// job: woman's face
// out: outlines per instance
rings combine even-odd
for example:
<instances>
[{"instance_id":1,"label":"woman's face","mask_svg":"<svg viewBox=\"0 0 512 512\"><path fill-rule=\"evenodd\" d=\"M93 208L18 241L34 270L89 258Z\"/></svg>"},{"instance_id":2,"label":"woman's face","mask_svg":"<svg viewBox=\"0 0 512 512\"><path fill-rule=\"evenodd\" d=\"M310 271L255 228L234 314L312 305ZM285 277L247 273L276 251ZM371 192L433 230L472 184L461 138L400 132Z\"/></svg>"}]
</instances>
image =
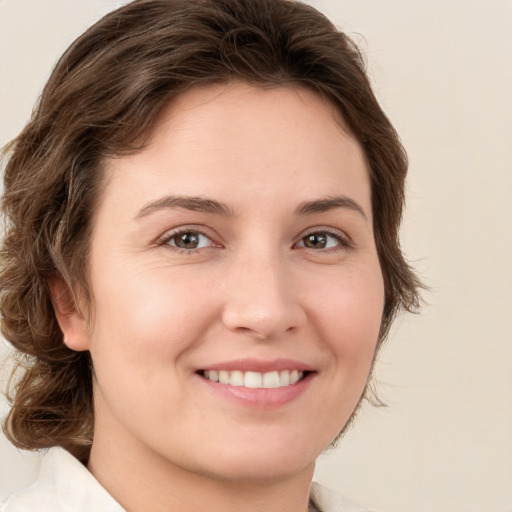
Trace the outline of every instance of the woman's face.
<instances>
[{"instance_id":1,"label":"woman's face","mask_svg":"<svg viewBox=\"0 0 512 512\"><path fill-rule=\"evenodd\" d=\"M296 88L257 89L241 83L192 89L166 106L158 118L148 146L138 154L108 160L104 166L108 178L94 218L89 272L93 298L90 329L77 313L62 325L71 348L90 350L95 370L96 445L110 446L110 454L124 454L220 479L271 479L311 471L316 458L349 419L364 390L376 347L383 308L383 282L373 236L369 178L360 145L341 128L333 108L312 92Z\"/></svg>"}]
</instances>

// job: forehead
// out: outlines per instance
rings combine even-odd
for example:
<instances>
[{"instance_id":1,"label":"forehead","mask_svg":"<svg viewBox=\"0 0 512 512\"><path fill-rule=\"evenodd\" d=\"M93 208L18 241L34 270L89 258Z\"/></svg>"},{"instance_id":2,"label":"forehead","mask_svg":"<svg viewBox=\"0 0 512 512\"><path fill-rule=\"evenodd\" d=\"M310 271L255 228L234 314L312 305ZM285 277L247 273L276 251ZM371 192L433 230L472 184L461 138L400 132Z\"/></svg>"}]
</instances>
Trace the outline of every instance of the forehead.
<instances>
[{"instance_id":1,"label":"forehead","mask_svg":"<svg viewBox=\"0 0 512 512\"><path fill-rule=\"evenodd\" d=\"M255 104L259 106L262 116L269 115L265 108L266 104L270 104L274 98L283 107L280 112L285 113L287 105L292 104L305 114L314 112L326 114L337 123L342 132L349 132L342 116L332 101L302 84L253 84L240 80L235 80L227 82L206 84L193 87L174 97L166 103L155 120L152 132L162 123L167 123L170 117L177 117L200 106L206 114L208 106L213 110L217 106L244 105L249 108ZM231 121L236 120L230 116Z\"/></svg>"},{"instance_id":2,"label":"forehead","mask_svg":"<svg viewBox=\"0 0 512 512\"><path fill-rule=\"evenodd\" d=\"M195 87L179 95L166 103L157 116L149 135L149 144L154 143L169 130L181 130L202 128L201 132L219 144L219 138L226 134L233 134L233 145L240 142L240 127L247 134L252 130L252 135L256 136L260 132L266 133L271 129L275 132L281 130L280 135L284 138L291 129L307 125L317 129L320 124L326 129L323 136L329 131L331 135L353 138L341 114L332 102L311 90L299 85L281 85L277 86L263 85L251 85L245 82L234 81L222 84L211 84ZM315 142L315 133L310 129L309 138ZM215 134L220 135L216 140Z\"/></svg>"},{"instance_id":3,"label":"forehead","mask_svg":"<svg viewBox=\"0 0 512 512\"><path fill-rule=\"evenodd\" d=\"M300 200L308 200L308 196L325 196L352 191L369 211L369 180L363 152L359 144L346 128L336 108L316 93L300 87L255 87L242 82L196 87L167 102L156 118L145 148L135 155L107 160L106 169L112 180L132 181L139 194L155 194L159 187L169 187L169 193L210 196L233 193L233 199L243 199L254 200L256 194L271 201L284 192Z\"/></svg>"}]
</instances>

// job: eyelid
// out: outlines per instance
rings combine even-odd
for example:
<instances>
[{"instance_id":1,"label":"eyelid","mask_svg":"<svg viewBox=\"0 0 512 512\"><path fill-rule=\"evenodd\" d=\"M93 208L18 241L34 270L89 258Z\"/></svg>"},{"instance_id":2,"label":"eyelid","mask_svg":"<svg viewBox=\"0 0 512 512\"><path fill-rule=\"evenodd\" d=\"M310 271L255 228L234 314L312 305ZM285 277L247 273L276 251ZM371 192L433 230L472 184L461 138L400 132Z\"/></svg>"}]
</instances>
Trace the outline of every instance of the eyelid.
<instances>
[{"instance_id":1,"label":"eyelid","mask_svg":"<svg viewBox=\"0 0 512 512\"><path fill-rule=\"evenodd\" d=\"M317 226L308 229L302 232L298 239L294 244L295 246L302 241L306 236L314 234L325 234L334 238L338 240L340 247L332 249L323 249L324 252L335 250L340 250L343 248L349 248L353 247L353 243L350 237L345 233L341 230L324 226ZM317 252L323 251L322 249L318 249Z\"/></svg>"},{"instance_id":2,"label":"eyelid","mask_svg":"<svg viewBox=\"0 0 512 512\"><path fill-rule=\"evenodd\" d=\"M197 233L209 239L212 243L211 247L221 247L224 245L216 240L220 238L211 234L211 230L199 225L184 225L168 230L155 241L155 246L168 245L179 251L192 252L206 248L196 249L183 249L170 245L169 242L172 238L184 233ZM293 245L294 247L303 240L306 236L317 233L328 235L338 240L340 247L334 250L339 250L343 248L349 248L353 246L353 242L349 236L341 230L324 226L316 226L307 229L300 234L297 240ZM324 251L333 251L332 247L331 249L324 249Z\"/></svg>"},{"instance_id":3,"label":"eyelid","mask_svg":"<svg viewBox=\"0 0 512 512\"><path fill-rule=\"evenodd\" d=\"M193 225L184 225L168 230L156 240L155 244L159 246L166 245L179 251L192 252L206 248L196 249L184 249L170 245L169 241L173 238L181 234L188 233L196 233L209 239L212 243L211 247L222 247L222 244L218 242L214 236L210 232L211 230L207 229L203 226Z\"/></svg>"}]
</instances>

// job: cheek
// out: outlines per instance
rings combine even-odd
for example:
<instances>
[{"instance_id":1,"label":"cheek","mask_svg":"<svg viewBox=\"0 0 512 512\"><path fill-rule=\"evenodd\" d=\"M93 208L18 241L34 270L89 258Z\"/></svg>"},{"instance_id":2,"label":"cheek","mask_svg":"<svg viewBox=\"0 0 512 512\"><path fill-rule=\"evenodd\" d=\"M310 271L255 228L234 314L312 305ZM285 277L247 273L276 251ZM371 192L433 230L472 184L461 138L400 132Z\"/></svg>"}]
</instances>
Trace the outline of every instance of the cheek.
<instances>
[{"instance_id":1,"label":"cheek","mask_svg":"<svg viewBox=\"0 0 512 512\"><path fill-rule=\"evenodd\" d=\"M323 344L324 353L326 354L324 371L329 377L324 382L320 392L324 397L324 403L329 403L330 407L324 409L318 415L326 425L328 443L339 433L353 413L365 390L374 357L379 334L384 302L383 282L379 267L366 270L361 268L335 276L329 281L324 281L323 288L318 288L314 296L317 314L315 324Z\"/></svg>"},{"instance_id":2,"label":"cheek","mask_svg":"<svg viewBox=\"0 0 512 512\"><path fill-rule=\"evenodd\" d=\"M215 314L209 300L208 294L198 292L186 275L181 277L178 273L144 271L139 273L128 273L129 279L120 279L111 274L96 285L97 296L95 303L97 313L91 352L96 359L115 350L115 356L132 369L150 372L157 366L167 364L194 346L201 338L210 318Z\"/></svg>"},{"instance_id":3,"label":"cheek","mask_svg":"<svg viewBox=\"0 0 512 512\"><path fill-rule=\"evenodd\" d=\"M340 364L348 364L353 369L359 371L367 371L371 365L378 340L384 304L384 290L382 276L378 267L373 269L367 271L348 273L340 279L333 279L326 287L322 294L323 300L318 300L319 322L329 342L330 349L334 352Z\"/></svg>"}]
</instances>

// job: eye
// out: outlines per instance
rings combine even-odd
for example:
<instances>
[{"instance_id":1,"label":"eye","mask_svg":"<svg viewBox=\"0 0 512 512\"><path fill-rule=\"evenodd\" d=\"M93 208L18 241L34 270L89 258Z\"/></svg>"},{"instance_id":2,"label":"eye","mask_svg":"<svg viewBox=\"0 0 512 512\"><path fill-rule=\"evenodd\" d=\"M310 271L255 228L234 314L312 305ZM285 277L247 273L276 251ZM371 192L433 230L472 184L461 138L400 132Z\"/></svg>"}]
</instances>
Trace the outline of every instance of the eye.
<instances>
[{"instance_id":1,"label":"eye","mask_svg":"<svg viewBox=\"0 0 512 512\"><path fill-rule=\"evenodd\" d=\"M303 237L298 243L297 246L309 249L318 250L326 250L349 246L348 244L340 235L328 232L329 231L319 231L317 232L312 232Z\"/></svg>"},{"instance_id":2,"label":"eye","mask_svg":"<svg viewBox=\"0 0 512 512\"><path fill-rule=\"evenodd\" d=\"M174 233L165 239L162 243L184 250L196 250L214 245L211 239L207 236L200 232L191 230L187 230Z\"/></svg>"}]
</instances>

